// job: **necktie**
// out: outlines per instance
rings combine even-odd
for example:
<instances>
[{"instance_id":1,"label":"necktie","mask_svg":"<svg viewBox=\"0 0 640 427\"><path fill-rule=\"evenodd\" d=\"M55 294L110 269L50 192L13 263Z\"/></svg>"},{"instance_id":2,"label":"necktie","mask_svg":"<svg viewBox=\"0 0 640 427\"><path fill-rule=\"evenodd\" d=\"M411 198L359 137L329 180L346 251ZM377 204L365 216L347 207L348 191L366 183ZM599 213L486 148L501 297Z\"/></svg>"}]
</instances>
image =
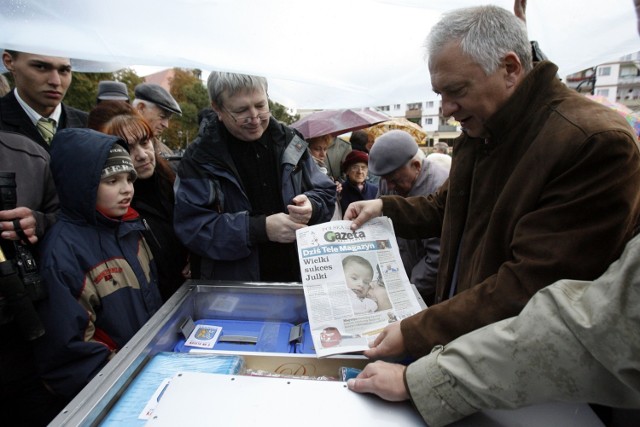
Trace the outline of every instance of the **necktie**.
<instances>
[{"instance_id":1,"label":"necktie","mask_svg":"<svg viewBox=\"0 0 640 427\"><path fill-rule=\"evenodd\" d=\"M53 119L41 117L37 123L37 127L44 140L49 144L50 144L53 137L55 133L55 122Z\"/></svg>"}]
</instances>

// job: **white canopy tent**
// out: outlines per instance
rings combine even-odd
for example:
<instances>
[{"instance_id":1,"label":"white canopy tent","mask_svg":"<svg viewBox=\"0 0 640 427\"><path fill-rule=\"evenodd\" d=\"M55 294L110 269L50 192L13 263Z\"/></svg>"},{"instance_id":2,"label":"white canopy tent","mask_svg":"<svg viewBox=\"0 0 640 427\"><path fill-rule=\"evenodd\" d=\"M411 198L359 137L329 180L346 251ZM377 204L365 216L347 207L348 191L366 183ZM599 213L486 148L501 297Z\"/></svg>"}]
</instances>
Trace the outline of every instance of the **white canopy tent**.
<instances>
[{"instance_id":1,"label":"white canopy tent","mask_svg":"<svg viewBox=\"0 0 640 427\"><path fill-rule=\"evenodd\" d=\"M383 105L424 100L430 92L429 77L422 50L424 39L443 11L480 4L470 0L102 0L1 0L0 5L0 48L5 48L98 62L76 62L76 69L112 71L118 68L135 65L200 68L204 71L221 70L264 75L269 79L271 98L291 108L342 108ZM530 38L539 42L546 55L558 65L562 76L640 50L633 0L530 0L527 15ZM491 0L490 3L512 10L514 0Z\"/></svg>"}]
</instances>

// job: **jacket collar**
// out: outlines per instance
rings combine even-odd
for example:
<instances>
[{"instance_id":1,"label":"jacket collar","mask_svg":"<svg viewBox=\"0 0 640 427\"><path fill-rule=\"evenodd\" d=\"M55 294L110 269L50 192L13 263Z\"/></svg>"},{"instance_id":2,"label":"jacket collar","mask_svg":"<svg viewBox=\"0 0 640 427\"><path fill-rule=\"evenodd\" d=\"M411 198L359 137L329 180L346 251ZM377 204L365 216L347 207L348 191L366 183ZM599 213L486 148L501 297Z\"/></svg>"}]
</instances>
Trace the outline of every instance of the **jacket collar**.
<instances>
[{"instance_id":1,"label":"jacket collar","mask_svg":"<svg viewBox=\"0 0 640 427\"><path fill-rule=\"evenodd\" d=\"M109 217L105 215L100 211L96 210L96 223L104 226L108 228L115 228L125 223L129 223L136 220L140 217L137 211L133 208L129 207L126 213L122 217L118 218Z\"/></svg>"},{"instance_id":2,"label":"jacket collar","mask_svg":"<svg viewBox=\"0 0 640 427\"><path fill-rule=\"evenodd\" d=\"M209 163L225 169L231 168L236 175L232 160L222 136L227 132L223 125L216 116L213 114L204 119L207 121L201 126L198 143L193 154L193 159L198 162L205 164ZM272 143L283 147L296 137L298 138L296 151L298 151L306 149L306 142L290 129L280 123L271 116L266 132L270 135Z\"/></svg>"},{"instance_id":3,"label":"jacket collar","mask_svg":"<svg viewBox=\"0 0 640 427\"><path fill-rule=\"evenodd\" d=\"M19 92L17 88L14 88L14 94L17 101L31 120L34 125L42 118L45 117L36 111L21 98ZM52 119L57 127L60 122L62 111L62 105L63 104L59 103L51 114L46 118Z\"/></svg>"},{"instance_id":4,"label":"jacket collar","mask_svg":"<svg viewBox=\"0 0 640 427\"><path fill-rule=\"evenodd\" d=\"M32 139L49 152L50 146L44 140L38 131L32 120L22 107L18 101L13 90L0 99L0 108L2 120L11 126L15 127L16 130ZM62 102L60 105L62 110L57 125L58 130L66 127L68 114L68 109ZM86 126L85 122L82 127ZM75 123L79 125L83 123Z\"/></svg>"},{"instance_id":5,"label":"jacket collar","mask_svg":"<svg viewBox=\"0 0 640 427\"><path fill-rule=\"evenodd\" d=\"M533 125L528 118L534 116L540 109L545 108L549 101L563 86L557 77L558 66L548 61L541 61L535 65L533 70L526 76L502 108L501 108L484 124L490 136L484 141L487 147L491 147L507 139L514 130L521 131Z\"/></svg>"}]
</instances>

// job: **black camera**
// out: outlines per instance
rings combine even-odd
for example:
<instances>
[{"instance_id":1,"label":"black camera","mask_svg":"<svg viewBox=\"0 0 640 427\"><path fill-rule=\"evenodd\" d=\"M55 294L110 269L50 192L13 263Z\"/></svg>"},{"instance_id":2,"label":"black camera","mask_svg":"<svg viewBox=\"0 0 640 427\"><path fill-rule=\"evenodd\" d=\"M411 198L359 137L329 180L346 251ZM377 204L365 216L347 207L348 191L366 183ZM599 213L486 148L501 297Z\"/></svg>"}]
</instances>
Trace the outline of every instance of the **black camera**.
<instances>
[{"instance_id":1,"label":"black camera","mask_svg":"<svg viewBox=\"0 0 640 427\"><path fill-rule=\"evenodd\" d=\"M22 336L27 340L33 340L43 335L45 331L32 303L44 299L47 295L38 270L35 258L28 246L28 242L12 241L0 238L0 298L0 322L5 323L14 320ZM7 210L16 209L17 203L15 173L11 172L0 172L0 210Z\"/></svg>"}]
</instances>

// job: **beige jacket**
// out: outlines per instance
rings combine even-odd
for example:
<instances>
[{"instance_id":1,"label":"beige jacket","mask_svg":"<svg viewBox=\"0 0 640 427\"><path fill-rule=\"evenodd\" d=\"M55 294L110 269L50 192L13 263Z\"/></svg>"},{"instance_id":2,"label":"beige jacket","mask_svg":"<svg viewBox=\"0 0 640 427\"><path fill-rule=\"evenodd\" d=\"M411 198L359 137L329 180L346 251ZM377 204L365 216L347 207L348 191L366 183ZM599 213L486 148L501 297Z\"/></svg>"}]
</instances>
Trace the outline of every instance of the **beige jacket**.
<instances>
[{"instance_id":1,"label":"beige jacket","mask_svg":"<svg viewBox=\"0 0 640 427\"><path fill-rule=\"evenodd\" d=\"M612 264L602 276L594 281L561 280L537 292L519 315L487 326L456 339L445 347L436 347L431 354L420 359L408 367L405 378L413 401L423 417L431 427L445 425L482 409L509 409L549 401L588 402L623 408L640 408L640 235L628 243L620 259Z\"/></svg>"}]
</instances>

